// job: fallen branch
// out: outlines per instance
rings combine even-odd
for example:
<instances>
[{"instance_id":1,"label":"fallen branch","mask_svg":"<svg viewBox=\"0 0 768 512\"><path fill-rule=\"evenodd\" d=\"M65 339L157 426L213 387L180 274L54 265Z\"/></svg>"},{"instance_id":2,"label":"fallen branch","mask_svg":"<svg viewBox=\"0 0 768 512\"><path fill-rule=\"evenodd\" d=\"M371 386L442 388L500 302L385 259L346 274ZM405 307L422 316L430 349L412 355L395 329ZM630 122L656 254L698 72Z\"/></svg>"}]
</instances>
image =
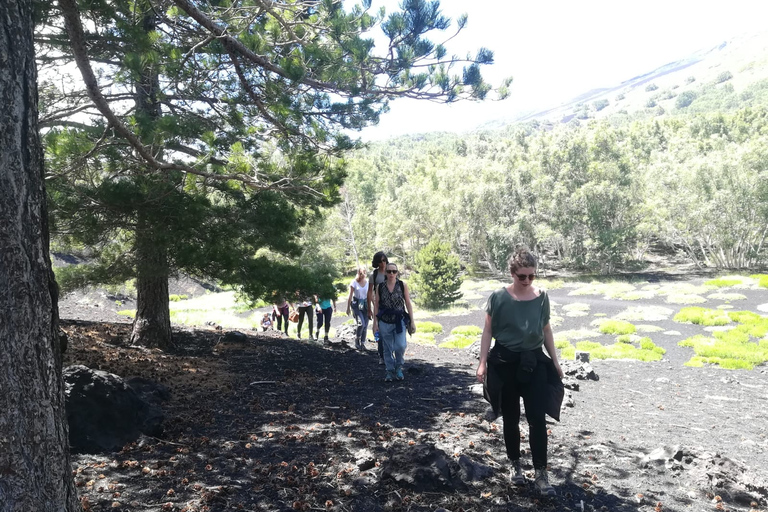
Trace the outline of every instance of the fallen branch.
<instances>
[{"instance_id":1,"label":"fallen branch","mask_svg":"<svg viewBox=\"0 0 768 512\"><path fill-rule=\"evenodd\" d=\"M275 384L278 382L274 381L257 381L250 383L250 386L256 385L267 384Z\"/></svg>"}]
</instances>

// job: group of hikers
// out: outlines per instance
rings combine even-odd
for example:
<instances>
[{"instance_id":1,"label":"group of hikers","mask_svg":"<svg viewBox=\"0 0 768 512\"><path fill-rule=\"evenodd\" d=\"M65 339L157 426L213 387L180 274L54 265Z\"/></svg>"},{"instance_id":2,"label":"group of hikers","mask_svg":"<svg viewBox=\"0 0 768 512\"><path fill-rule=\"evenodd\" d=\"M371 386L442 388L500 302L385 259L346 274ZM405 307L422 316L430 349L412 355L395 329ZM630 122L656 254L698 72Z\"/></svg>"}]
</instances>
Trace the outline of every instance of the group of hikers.
<instances>
[{"instance_id":1,"label":"group of hikers","mask_svg":"<svg viewBox=\"0 0 768 512\"><path fill-rule=\"evenodd\" d=\"M542 496L555 496L555 491L549 482L547 470L547 430L545 414L559 420L559 411L563 396L563 372L559 364L550 322L550 302L546 291L533 285L536 275L537 257L526 248L520 248L507 261L512 283L492 293L486 304L478 367L476 373L477 380L484 385L484 395L491 405L494 417L503 416L503 431L507 455L511 462L511 484L526 485L520 458L520 401L522 397L529 428L529 441L534 473L534 487ZM384 382L404 381L403 367L407 333L414 333L416 328L408 285L400 280L398 266L390 262L384 252L377 252L372 260L373 272L368 276L364 266L358 269L355 279L349 284L346 313L353 313L356 320L355 347L364 351L368 325L370 321L377 345L380 363L386 367ZM310 340L313 328L312 310L316 307L317 329L314 339L319 339L320 327L325 326L325 343L327 343L331 317L336 308L335 300L313 296L293 306L285 301L274 305L272 316L277 322L277 328L287 334L289 318L298 321L298 335L300 339L305 314L308 319Z\"/></svg>"},{"instance_id":2,"label":"group of hikers","mask_svg":"<svg viewBox=\"0 0 768 512\"><path fill-rule=\"evenodd\" d=\"M413 334L416 329L409 289L406 283L399 279L399 271L396 264L390 263L385 253L381 251L375 254L372 261L373 271L368 277L366 267L359 267L355 279L350 283L346 311L347 315L353 314L356 322L355 348L364 352L369 322L371 322L379 357L379 364L386 366L385 381L404 380L403 368L404 356L407 344L406 333ZM314 294L293 305L284 299L273 305L272 314L265 313L261 325L265 331L276 325L277 330L288 334L288 321L297 322L297 336L300 340L306 316L309 329L308 339L320 341L320 328L324 327L323 344L330 344L329 333L332 315L336 310L335 298L320 298ZM316 315L316 331L313 339L313 309Z\"/></svg>"}]
</instances>

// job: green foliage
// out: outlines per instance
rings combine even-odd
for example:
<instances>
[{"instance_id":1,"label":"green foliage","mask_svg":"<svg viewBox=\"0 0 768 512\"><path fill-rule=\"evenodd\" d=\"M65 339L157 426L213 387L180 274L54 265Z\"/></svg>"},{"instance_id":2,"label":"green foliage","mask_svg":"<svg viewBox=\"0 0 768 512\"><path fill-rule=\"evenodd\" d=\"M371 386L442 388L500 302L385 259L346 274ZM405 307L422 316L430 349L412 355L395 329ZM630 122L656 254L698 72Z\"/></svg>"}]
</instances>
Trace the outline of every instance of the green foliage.
<instances>
[{"instance_id":1,"label":"green foliage","mask_svg":"<svg viewBox=\"0 0 768 512\"><path fill-rule=\"evenodd\" d=\"M188 299L188 296L183 294L179 295L180 294L172 294L168 297L171 302L177 302Z\"/></svg>"},{"instance_id":2,"label":"green foliage","mask_svg":"<svg viewBox=\"0 0 768 512\"><path fill-rule=\"evenodd\" d=\"M435 333L431 332L420 332L418 331L411 336L410 341L421 345L434 346L436 343L435 337Z\"/></svg>"},{"instance_id":3,"label":"green foliage","mask_svg":"<svg viewBox=\"0 0 768 512\"><path fill-rule=\"evenodd\" d=\"M673 318L674 321L682 323L691 323L704 326L721 326L729 324L731 320L727 313L721 310L717 310L698 307L684 307Z\"/></svg>"},{"instance_id":4,"label":"green foliage","mask_svg":"<svg viewBox=\"0 0 768 512\"><path fill-rule=\"evenodd\" d=\"M461 269L459 258L451 252L449 244L433 239L415 255L415 268L417 273L414 277L414 287L417 292L417 302L425 307L433 309L448 306L462 297L461 286Z\"/></svg>"},{"instance_id":5,"label":"green foliage","mask_svg":"<svg viewBox=\"0 0 768 512\"><path fill-rule=\"evenodd\" d=\"M695 100L697 96L695 92L691 91L682 91L677 97L675 104L675 108L682 109L688 107Z\"/></svg>"},{"instance_id":6,"label":"green foliage","mask_svg":"<svg viewBox=\"0 0 768 512\"><path fill-rule=\"evenodd\" d=\"M627 334L632 334L636 331L636 327L632 324L628 322L620 320L607 320L601 323L599 329L601 333L606 334L614 334L618 335Z\"/></svg>"},{"instance_id":7,"label":"green foliage","mask_svg":"<svg viewBox=\"0 0 768 512\"><path fill-rule=\"evenodd\" d=\"M715 82L717 84L725 82L733 78L733 74L729 71L723 71L716 77Z\"/></svg>"},{"instance_id":8,"label":"green foliage","mask_svg":"<svg viewBox=\"0 0 768 512\"><path fill-rule=\"evenodd\" d=\"M596 111L600 111L609 106L610 103L608 99L601 99L593 102L593 107Z\"/></svg>"},{"instance_id":9,"label":"green foliage","mask_svg":"<svg viewBox=\"0 0 768 512\"><path fill-rule=\"evenodd\" d=\"M647 85L645 89L646 92L650 92L654 91L658 89L658 87L655 83L651 83Z\"/></svg>"}]
</instances>

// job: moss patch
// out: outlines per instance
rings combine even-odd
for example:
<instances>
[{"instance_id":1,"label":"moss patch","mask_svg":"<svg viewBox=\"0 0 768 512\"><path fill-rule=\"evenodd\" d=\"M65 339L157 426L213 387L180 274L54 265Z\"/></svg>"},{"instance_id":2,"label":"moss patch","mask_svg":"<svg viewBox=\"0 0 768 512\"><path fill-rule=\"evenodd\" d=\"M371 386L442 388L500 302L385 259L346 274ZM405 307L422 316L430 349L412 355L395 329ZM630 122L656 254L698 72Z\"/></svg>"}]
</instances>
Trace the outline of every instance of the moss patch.
<instances>
[{"instance_id":1,"label":"moss patch","mask_svg":"<svg viewBox=\"0 0 768 512\"><path fill-rule=\"evenodd\" d=\"M451 335L472 336L476 337L482 335L482 329L475 325L465 325L463 326L458 326L451 330Z\"/></svg>"},{"instance_id":2,"label":"moss patch","mask_svg":"<svg viewBox=\"0 0 768 512\"><path fill-rule=\"evenodd\" d=\"M637 332L646 333L662 332L664 330L662 327L654 325L642 324L640 324L636 326L637 330Z\"/></svg>"},{"instance_id":3,"label":"moss patch","mask_svg":"<svg viewBox=\"0 0 768 512\"><path fill-rule=\"evenodd\" d=\"M739 293L733 293L717 292L711 294L707 296L707 299L712 300L718 300L726 302L745 300L747 299L747 296Z\"/></svg>"},{"instance_id":4,"label":"moss patch","mask_svg":"<svg viewBox=\"0 0 768 512\"><path fill-rule=\"evenodd\" d=\"M599 359L630 359L642 361L656 361L661 360L666 351L662 348L654 344L651 339L646 337L639 339L634 343L620 342L605 346L599 343L588 341L581 341L576 344L576 349L582 351L589 352L592 357Z\"/></svg>"},{"instance_id":5,"label":"moss patch","mask_svg":"<svg viewBox=\"0 0 768 512\"><path fill-rule=\"evenodd\" d=\"M613 334L617 335L624 334L631 334L636 332L636 327L632 324L628 322L621 320L607 320L601 323L599 329L601 333L606 334Z\"/></svg>"},{"instance_id":6,"label":"moss patch","mask_svg":"<svg viewBox=\"0 0 768 512\"><path fill-rule=\"evenodd\" d=\"M754 274L749 277L757 281L757 286L760 287L764 288L768 288L768 274Z\"/></svg>"},{"instance_id":7,"label":"moss patch","mask_svg":"<svg viewBox=\"0 0 768 512\"><path fill-rule=\"evenodd\" d=\"M596 331L587 329L574 329L570 330L566 330L561 332L556 332L554 336L556 341L563 339L582 339L591 337L595 337L600 335L600 333Z\"/></svg>"},{"instance_id":8,"label":"moss patch","mask_svg":"<svg viewBox=\"0 0 768 512\"><path fill-rule=\"evenodd\" d=\"M472 345L477 340L477 336L450 335L439 345L440 348L457 349L464 349Z\"/></svg>"},{"instance_id":9,"label":"moss patch","mask_svg":"<svg viewBox=\"0 0 768 512\"><path fill-rule=\"evenodd\" d=\"M762 339L753 343L753 338L762 338L768 334L768 319L749 311L727 312L728 321L732 320L740 325L732 329L713 332L711 337L702 335L697 335L679 342L680 346L690 347L694 348L695 356L685 364L691 366L700 366L704 364L715 364L727 369L751 369L756 365L768 362L768 339Z\"/></svg>"},{"instance_id":10,"label":"moss patch","mask_svg":"<svg viewBox=\"0 0 768 512\"><path fill-rule=\"evenodd\" d=\"M673 318L674 321L682 323L692 323L697 325L708 326L726 325L730 323L731 319L725 311L698 307L687 307L681 309Z\"/></svg>"},{"instance_id":11,"label":"moss patch","mask_svg":"<svg viewBox=\"0 0 768 512\"><path fill-rule=\"evenodd\" d=\"M411 336L409 341L421 345L434 346L436 343L435 334L430 332L420 332L418 331Z\"/></svg>"},{"instance_id":12,"label":"moss patch","mask_svg":"<svg viewBox=\"0 0 768 512\"><path fill-rule=\"evenodd\" d=\"M730 287L742 284L742 279L724 277L706 281L704 284L711 287L720 288Z\"/></svg>"},{"instance_id":13,"label":"moss patch","mask_svg":"<svg viewBox=\"0 0 768 512\"><path fill-rule=\"evenodd\" d=\"M439 334L443 332L443 327L440 323L428 321L422 321L420 322L416 322L417 333L432 333Z\"/></svg>"},{"instance_id":14,"label":"moss patch","mask_svg":"<svg viewBox=\"0 0 768 512\"><path fill-rule=\"evenodd\" d=\"M672 304L699 304L707 302L707 299L702 296L698 295L688 294L671 294L666 297L666 302Z\"/></svg>"}]
</instances>

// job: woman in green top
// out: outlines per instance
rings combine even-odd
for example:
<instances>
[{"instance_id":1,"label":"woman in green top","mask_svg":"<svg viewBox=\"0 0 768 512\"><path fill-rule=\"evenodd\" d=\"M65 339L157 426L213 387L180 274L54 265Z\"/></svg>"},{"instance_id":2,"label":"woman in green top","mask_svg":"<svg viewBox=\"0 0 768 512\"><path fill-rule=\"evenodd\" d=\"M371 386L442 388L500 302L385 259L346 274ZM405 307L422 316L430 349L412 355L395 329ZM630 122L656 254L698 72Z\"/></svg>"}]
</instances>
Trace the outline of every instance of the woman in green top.
<instances>
[{"instance_id":1,"label":"woman in green top","mask_svg":"<svg viewBox=\"0 0 768 512\"><path fill-rule=\"evenodd\" d=\"M513 465L512 484L525 485L520 463L520 398L523 398L526 416L529 426L529 439L535 473L535 486L542 495L552 496L556 493L548 481L547 469L547 430L545 416L547 397L547 365L552 363L560 379L564 376L557 359L552 330L549 323L550 317L549 299L545 291L533 286L537 263L536 257L526 249L520 249L509 258L509 268L512 278L512 284L493 293L487 302L485 323L481 341L480 361L476 374L479 382L485 382L489 372L494 372L493 377L501 383L501 411L504 421L504 436L507 454ZM490 352L491 338L497 340L494 347ZM551 361L543 354L542 346L546 349Z\"/></svg>"}]
</instances>

